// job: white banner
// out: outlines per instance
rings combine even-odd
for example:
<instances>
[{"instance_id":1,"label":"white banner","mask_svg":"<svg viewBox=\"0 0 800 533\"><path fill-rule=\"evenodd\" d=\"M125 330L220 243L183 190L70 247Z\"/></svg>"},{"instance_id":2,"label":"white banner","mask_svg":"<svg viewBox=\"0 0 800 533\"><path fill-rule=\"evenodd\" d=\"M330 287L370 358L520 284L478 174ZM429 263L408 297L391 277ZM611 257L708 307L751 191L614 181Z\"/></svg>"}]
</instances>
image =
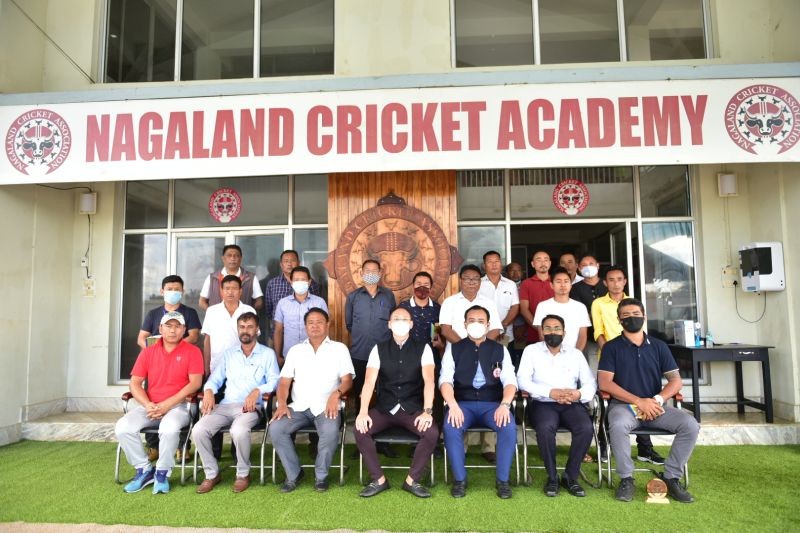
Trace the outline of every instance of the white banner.
<instances>
[{"instance_id":1,"label":"white banner","mask_svg":"<svg viewBox=\"0 0 800 533\"><path fill-rule=\"evenodd\" d=\"M687 164L800 161L800 78L521 85L276 94L0 107L0 130L4 135L4 155L0 157L0 184L213 177L429 169L524 168L583 166Z\"/></svg>"}]
</instances>

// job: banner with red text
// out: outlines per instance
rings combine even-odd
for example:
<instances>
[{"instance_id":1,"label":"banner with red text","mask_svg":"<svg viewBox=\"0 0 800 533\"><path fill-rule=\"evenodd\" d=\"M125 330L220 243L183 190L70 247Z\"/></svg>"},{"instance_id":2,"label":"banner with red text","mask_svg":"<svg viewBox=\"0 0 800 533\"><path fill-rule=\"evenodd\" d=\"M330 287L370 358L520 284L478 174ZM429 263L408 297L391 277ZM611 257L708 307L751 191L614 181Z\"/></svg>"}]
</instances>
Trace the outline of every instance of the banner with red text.
<instances>
[{"instance_id":1,"label":"banner with red text","mask_svg":"<svg viewBox=\"0 0 800 533\"><path fill-rule=\"evenodd\" d=\"M687 164L800 161L800 78L552 84L274 94L21 106L0 106L0 131L3 135L4 156L0 156L0 184L157 179L430 169L529 168L583 166Z\"/></svg>"}]
</instances>

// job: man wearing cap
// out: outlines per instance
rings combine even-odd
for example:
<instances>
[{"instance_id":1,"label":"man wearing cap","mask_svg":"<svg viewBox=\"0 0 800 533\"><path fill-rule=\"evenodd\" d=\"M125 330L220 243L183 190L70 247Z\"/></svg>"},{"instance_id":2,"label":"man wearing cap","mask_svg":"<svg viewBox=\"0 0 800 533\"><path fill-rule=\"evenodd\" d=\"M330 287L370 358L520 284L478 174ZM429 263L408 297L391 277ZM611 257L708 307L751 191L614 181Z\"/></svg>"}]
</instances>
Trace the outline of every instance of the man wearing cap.
<instances>
[{"instance_id":1,"label":"man wearing cap","mask_svg":"<svg viewBox=\"0 0 800 533\"><path fill-rule=\"evenodd\" d=\"M240 344L229 349L223 355L221 361L205 384L202 405L203 416L194 427L192 434L203 463L205 479L195 492L202 494L211 491L222 479L218 463L212 451L212 437L225 427L229 425L231 438L236 450L236 477L232 491L238 493L248 489L250 482L250 468L251 430L259 421L259 407L262 402L262 394L273 392L280 376L274 350L257 343L258 319L256 314L248 312L238 316L237 325ZM226 385L223 399L215 406L215 396L224 384Z\"/></svg>"},{"instance_id":2,"label":"man wearing cap","mask_svg":"<svg viewBox=\"0 0 800 533\"><path fill-rule=\"evenodd\" d=\"M169 492L169 478L179 440L180 430L190 422L190 412L185 398L198 390L202 382L203 370L203 358L199 349L182 339L186 328L184 316L176 312L164 314L160 322L160 340L140 353L131 372L130 391L138 405L132 408L116 424L115 433L128 461L136 470L135 477L123 488L126 493L136 492L153 483L153 494ZM159 457L154 469L143 449L139 434L142 428L159 427ZM147 390L143 385L147 380Z\"/></svg>"}]
</instances>

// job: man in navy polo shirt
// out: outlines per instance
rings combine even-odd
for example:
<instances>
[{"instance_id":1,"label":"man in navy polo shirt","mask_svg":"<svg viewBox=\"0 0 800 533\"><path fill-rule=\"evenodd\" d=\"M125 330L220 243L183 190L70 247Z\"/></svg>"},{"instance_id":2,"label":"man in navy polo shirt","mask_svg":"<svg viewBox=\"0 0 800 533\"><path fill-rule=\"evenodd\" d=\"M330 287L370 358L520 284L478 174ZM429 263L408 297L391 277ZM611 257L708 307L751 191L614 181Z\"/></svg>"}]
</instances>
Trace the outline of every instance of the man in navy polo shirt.
<instances>
[{"instance_id":1,"label":"man in navy polo shirt","mask_svg":"<svg viewBox=\"0 0 800 533\"><path fill-rule=\"evenodd\" d=\"M617 313L623 329L622 335L606 343L603 347L598 369L599 388L612 396L608 413L610 442L620 480L615 496L619 501L631 501L635 489L632 475L634 466L631 456L630 432L638 427L668 430L676 434L665 464L664 478L671 498L683 503L691 503L695 499L680 484L679 480L696 443L699 431L699 424L689 413L666 404L668 400L680 391L682 384L677 365L666 344L655 338L648 336L643 330L646 318L643 304L635 298L626 298L619 302ZM666 378L667 382L662 388L662 377Z\"/></svg>"},{"instance_id":2,"label":"man in navy polo shirt","mask_svg":"<svg viewBox=\"0 0 800 533\"><path fill-rule=\"evenodd\" d=\"M184 338L189 344L196 344L199 337L201 325L198 315L195 309L185 306L181 301L184 289L183 279L177 275L167 275L162 281L160 292L164 300L164 305L150 310L145 317L137 339L138 346L142 349L147 347L147 337L159 335L160 322L163 316L172 311L180 313L184 316L186 323Z\"/></svg>"}]
</instances>

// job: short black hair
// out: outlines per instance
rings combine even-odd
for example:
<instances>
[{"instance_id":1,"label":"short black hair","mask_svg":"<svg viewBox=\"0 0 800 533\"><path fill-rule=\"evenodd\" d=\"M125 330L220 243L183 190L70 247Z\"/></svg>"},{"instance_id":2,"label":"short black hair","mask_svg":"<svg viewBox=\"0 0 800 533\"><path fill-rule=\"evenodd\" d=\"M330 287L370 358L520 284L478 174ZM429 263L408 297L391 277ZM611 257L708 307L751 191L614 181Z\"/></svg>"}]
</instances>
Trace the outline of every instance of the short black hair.
<instances>
[{"instance_id":1,"label":"short black hair","mask_svg":"<svg viewBox=\"0 0 800 533\"><path fill-rule=\"evenodd\" d=\"M473 271L477 273L478 273L479 276L482 276L482 273L480 269L477 265L473 264L466 264L461 267L459 273L459 278L461 278L465 272L469 271Z\"/></svg>"},{"instance_id":2,"label":"short black hair","mask_svg":"<svg viewBox=\"0 0 800 533\"><path fill-rule=\"evenodd\" d=\"M563 330L564 327L565 329L565 323L564 319L560 316L555 314L549 314L542 318L541 325L543 326L545 322L546 321L550 319L554 319L560 322Z\"/></svg>"},{"instance_id":3,"label":"short black hair","mask_svg":"<svg viewBox=\"0 0 800 533\"><path fill-rule=\"evenodd\" d=\"M288 249L283 251L282 251L279 257L279 261L282 261L283 257L288 254L293 254L298 261L299 261L299 255L297 251L292 249Z\"/></svg>"},{"instance_id":4,"label":"short black hair","mask_svg":"<svg viewBox=\"0 0 800 533\"><path fill-rule=\"evenodd\" d=\"M552 269L550 275L550 279L553 280L557 274L563 274L570 278L569 273L564 267L559 266Z\"/></svg>"},{"instance_id":5,"label":"short black hair","mask_svg":"<svg viewBox=\"0 0 800 533\"><path fill-rule=\"evenodd\" d=\"M578 258L578 257L574 252L570 251L565 251L559 256L559 260L565 256L567 255L571 255L577 262Z\"/></svg>"},{"instance_id":6,"label":"short black hair","mask_svg":"<svg viewBox=\"0 0 800 533\"><path fill-rule=\"evenodd\" d=\"M413 316L408 308L400 306L397 306L393 308L389 314L389 318L390 318L399 310L401 310L405 312L409 315L409 318L413 320Z\"/></svg>"},{"instance_id":7,"label":"short black hair","mask_svg":"<svg viewBox=\"0 0 800 533\"><path fill-rule=\"evenodd\" d=\"M233 249L237 250L240 256L243 256L243 253L241 247L235 244L228 244L223 247L222 254L223 256L229 249Z\"/></svg>"},{"instance_id":8,"label":"short black hair","mask_svg":"<svg viewBox=\"0 0 800 533\"><path fill-rule=\"evenodd\" d=\"M609 272L618 271L622 272L623 276L627 281L627 274L625 268L620 265L611 265L607 267L603 276L603 279L607 279L606 278L609 273Z\"/></svg>"},{"instance_id":9,"label":"short black hair","mask_svg":"<svg viewBox=\"0 0 800 533\"><path fill-rule=\"evenodd\" d=\"M492 255L496 255L498 258L502 260L502 255L501 257L500 253L495 250L490 250L483 254L482 259L483 257L483 262L486 263L487 257Z\"/></svg>"},{"instance_id":10,"label":"short black hair","mask_svg":"<svg viewBox=\"0 0 800 533\"><path fill-rule=\"evenodd\" d=\"M621 308L627 306L634 306L638 307L641 311L644 316L645 310L643 303L637 298L629 297L630 298L625 298L620 301L617 308L617 314L618 316Z\"/></svg>"},{"instance_id":11,"label":"short black hair","mask_svg":"<svg viewBox=\"0 0 800 533\"><path fill-rule=\"evenodd\" d=\"M227 275L221 280L220 284L220 288L224 287L224 284L231 282L236 282L240 289L242 286L242 282L240 278L238 276L234 275Z\"/></svg>"},{"instance_id":12,"label":"short black hair","mask_svg":"<svg viewBox=\"0 0 800 533\"><path fill-rule=\"evenodd\" d=\"M426 277L430 281L431 285L432 286L434 282L432 276L428 272L424 271L419 271L421 272L416 273L413 278L412 280L412 284L420 277Z\"/></svg>"},{"instance_id":13,"label":"short black hair","mask_svg":"<svg viewBox=\"0 0 800 533\"><path fill-rule=\"evenodd\" d=\"M257 314L247 311L249 312L242 313L237 319L237 326L238 323L252 320L258 327L259 321Z\"/></svg>"},{"instance_id":14,"label":"short black hair","mask_svg":"<svg viewBox=\"0 0 800 533\"><path fill-rule=\"evenodd\" d=\"M490 314L488 310L484 307L479 305L473 305L465 311L464 315L464 319L466 322L467 316L470 312L477 310L482 310L486 315L486 319L488 323L490 320Z\"/></svg>"},{"instance_id":15,"label":"short black hair","mask_svg":"<svg viewBox=\"0 0 800 533\"><path fill-rule=\"evenodd\" d=\"M541 250L537 250L531 254L530 260L532 263L534 259L537 254L542 253L546 254L548 258L548 259L552 260L552 257L551 257L549 252L539 249Z\"/></svg>"},{"instance_id":16,"label":"short black hair","mask_svg":"<svg viewBox=\"0 0 800 533\"><path fill-rule=\"evenodd\" d=\"M379 261L371 258L367 259L362 263L361 268L363 270L365 266L371 263L376 265L380 271L381 267L382 268Z\"/></svg>"},{"instance_id":17,"label":"short black hair","mask_svg":"<svg viewBox=\"0 0 800 533\"><path fill-rule=\"evenodd\" d=\"M293 277L294 273L299 272L303 272L306 274L309 281L311 280L311 276L310 271L307 267L303 266L297 266L292 269L290 273L290 279Z\"/></svg>"},{"instance_id":18,"label":"short black hair","mask_svg":"<svg viewBox=\"0 0 800 533\"><path fill-rule=\"evenodd\" d=\"M580 262L588 258L591 258L595 260L595 262L598 262L597 257L593 254L589 253L582 255L579 261Z\"/></svg>"},{"instance_id":19,"label":"short black hair","mask_svg":"<svg viewBox=\"0 0 800 533\"><path fill-rule=\"evenodd\" d=\"M184 286L184 282L182 278L180 276L176 275L168 275L162 279L161 287L162 289L169 283L180 283L182 287Z\"/></svg>"},{"instance_id":20,"label":"short black hair","mask_svg":"<svg viewBox=\"0 0 800 533\"><path fill-rule=\"evenodd\" d=\"M313 307L306 312L303 318L304 324L307 323L308 318L310 314L316 313L321 314L324 318L326 322L329 322L329 316L327 312L323 309L318 307Z\"/></svg>"}]
</instances>

